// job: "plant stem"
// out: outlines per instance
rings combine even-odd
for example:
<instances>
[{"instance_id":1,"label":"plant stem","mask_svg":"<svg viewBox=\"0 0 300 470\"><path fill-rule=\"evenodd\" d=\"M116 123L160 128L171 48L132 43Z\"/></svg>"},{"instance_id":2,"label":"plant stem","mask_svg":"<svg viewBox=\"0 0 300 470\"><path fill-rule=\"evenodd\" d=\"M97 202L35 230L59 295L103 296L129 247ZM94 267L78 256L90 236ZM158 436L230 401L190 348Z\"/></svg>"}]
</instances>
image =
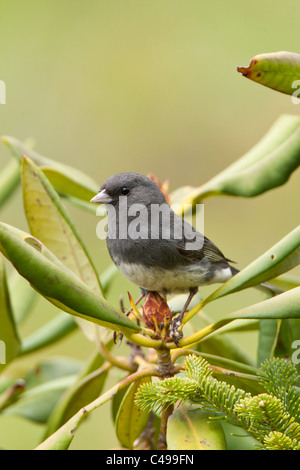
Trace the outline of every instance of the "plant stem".
<instances>
[{"instance_id":1,"label":"plant stem","mask_svg":"<svg viewBox=\"0 0 300 470\"><path fill-rule=\"evenodd\" d=\"M165 378L174 376L177 371L172 361L171 356L170 350L165 347L157 351L157 359L159 375L161 380L165 379ZM165 405L162 410L160 430L158 442L158 449L163 450L167 449L166 435L167 431L167 424L169 416L173 413L174 405Z\"/></svg>"},{"instance_id":2,"label":"plant stem","mask_svg":"<svg viewBox=\"0 0 300 470\"><path fill-rule=\"evenodd\" d=\"M99 346L101 354L105 357L108 362L117 367L120 369L125 370L131 372L135 372L136 368L136 367L132 366L132 365L128 360L123 357L116 357L112 354L110 352L106 346L102 341L99 341Z\"/></svg>"},{"instance_id":3,"label":"plant stem","mask_svg":"<svg viewBox=\"0 0 300 470\"><path fill-rule=\"evenodd\" d=\"M139 333L133 333L130 329L120 328L121 331L128 340L140 346L157 349L161 348L162 344L162 340L157 340L150 338L146 337Z\"/></svg>"},{"instance_id":4,"label":"plant stem","mask_svg":"<svg viewBox=\"0 0 300 470\"><path fill-rule=\"evenodd\" d=\"M158 376L159 374L157 367L150 367L138 371L125 378L115 385L102 395L80 410L53 434L38 446L35 450L67 450L69 447L74 437L74 433L87 414L93 411L111 400L117 392L127 386L141 377L154 376Z\"/></svg>"},{"instance_id":5,"label":"plant stem","mask_svg":"<svg viewBox=\"0 0 300 470\"><path fill-rule=\"evenodd\" d=\"M161 450L166 450L167 448L166 436L167 432L167 423L169 418L173 412L174 410L174 405L164 405L164 406L162 410L161 419L160 431L158 441L158 449Z\"/></svg>"},{"instance_id":6,"label":"plant stem","mask_svg":"<svg viewBox=\"0 0 300 470\"><path fill-rule=\"evenodd\" d=\"M165 378L174 376L174 364L172 363L170 350L166 348L162 349L157 351L157 360L159 375L161 379L165 379Z\"/></svg>"}]
</instances>

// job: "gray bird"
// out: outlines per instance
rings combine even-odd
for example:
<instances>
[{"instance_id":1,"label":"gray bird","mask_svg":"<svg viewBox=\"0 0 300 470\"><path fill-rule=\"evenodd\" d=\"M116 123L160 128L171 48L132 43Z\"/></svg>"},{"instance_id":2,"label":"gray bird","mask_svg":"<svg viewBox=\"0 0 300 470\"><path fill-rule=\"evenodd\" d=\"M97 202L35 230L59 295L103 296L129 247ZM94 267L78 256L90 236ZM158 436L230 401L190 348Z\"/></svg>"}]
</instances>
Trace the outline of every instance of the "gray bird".
<instances>
[{"instance_id":1,"label":"gray bird","mask_svg":"<svg viewBox=\"0 0 300 470\"><path fill-rule=\"evenodd\" d=\"M214 283L223 283L239 271L229 264L233 262L224 256L217 246L174 212L167 202L157 183L145 176L135 173L121 173L112 176L104 182L100 191L90 202L105 204L108 218L107 245L111 258L122 274L132 282L140 287L143 294L152 291L165 295L173 293L190 292L186 303L178 318L180 322L192 298L197 291L199 286Z\"/></svg>"}]
</instances>

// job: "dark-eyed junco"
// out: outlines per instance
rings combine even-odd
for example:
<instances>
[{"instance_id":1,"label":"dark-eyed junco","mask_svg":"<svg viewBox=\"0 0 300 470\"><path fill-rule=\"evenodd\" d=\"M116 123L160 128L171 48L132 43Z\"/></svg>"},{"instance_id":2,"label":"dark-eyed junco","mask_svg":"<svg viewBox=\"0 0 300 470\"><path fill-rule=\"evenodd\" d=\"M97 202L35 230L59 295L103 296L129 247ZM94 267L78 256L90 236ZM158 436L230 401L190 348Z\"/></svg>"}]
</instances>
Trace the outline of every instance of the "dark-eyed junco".
<instances>
[{"instance_id":1,"label":"dark-eyed junco","mask_svg":"<svg viewBox=\"0 0 300 470\"><path fill-rule=\"evenodd\" d=\"M121 173L111 177L104 182L100 191L90 202L105 203L107 211L108 222L107 245L111 258L123 275L141 288L143 292L150 291L158 292L164 295L176 292L196 292L199 286L206 284L223 282L239 271L229 265L230 261L212 242L194 229L190 224L175 214L167 202L157 183L145 176L135 173Z\"/></svg>"},{"instance_id":2,"label":"dark-eyed junco","mask_svg":"<svg viewBox=\"0 0 300 470\"><path fill-rule=\"evenodd\" d=\"M230 265L232 261L225 257L216 245L194 228L186 221L174 213L157 183L145 176L135 173L121 173L111 177L104 182L100 191L90 202L105 204L108 218L107 246L111 257L116 266L126 278L140 287L143 293L153 291L164 295L177 292L190 292L189 296L182 312L181 317L199 286L214 283L223 283L239 271Z\"/></svg>"}]
</instances>

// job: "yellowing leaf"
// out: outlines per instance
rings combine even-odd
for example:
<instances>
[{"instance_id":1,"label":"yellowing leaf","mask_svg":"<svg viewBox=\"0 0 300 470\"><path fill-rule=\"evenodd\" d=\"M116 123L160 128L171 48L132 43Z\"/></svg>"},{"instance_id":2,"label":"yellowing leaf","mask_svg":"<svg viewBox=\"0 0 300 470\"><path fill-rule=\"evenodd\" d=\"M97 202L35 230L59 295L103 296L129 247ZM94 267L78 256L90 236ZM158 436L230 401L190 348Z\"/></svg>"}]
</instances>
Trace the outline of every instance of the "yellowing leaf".
<instances>
[{"instance_id":1,"label":"yellowing leaf","mask_svg":"<svg viewBox=\"0 0 300 470\"><path fill-rule=\"evenodd\" d=\"M20 162L23 156L29 157L37 166L42 167L49 178L50 182L55 186L57 190L78 198L81 198L86 201L89 201L94 194L98 192L99 188L98 183L84 173L74 168L56 161L43 156L39 154L15 138L7 136L5 136L0 140L9 147L15 157L16 157Z\"/></svg>"},{"instance_id":2,"label":"yellowing leaf","mask_svg":"<svg viewBox=\"0 0 300 470\"><path fill-rule=\"evenodd\" d=\"M66 266L97 294L100 295L101 291L99 280L91 261L74 227L61 203L59 198L55 191L41 171L32 161L27 158L23 158L22 168L23 195L25 212L31 233L49 248L57 257ZM95 326L82 320L79 320L79 325L90 340L96 340L96 335Z\"/></svg>"},{"instance_id":3,"label":"yellowing leaf","mask_svg":"<svg viewBox=\"0 0 300 470\"><path fill-rule=\"evenodd\" d=\"M140 386L144 383L152 381L149 377L145 377L138 380L130 386L122 400L116 419L116 434L121 444L128 449L132 449L135 441L140 435L148 423L149 417L149 412L139 409L134 401L135 394Z\"/></svg>"},{"instance_id":4,"label":"yellowing leaf","mask_svg":"<svg viewBox=\"0 0 300 470\"><path fill-rule=\"evenodd\" d=\"M295 92L295 88L299 88L299 83L294 85L294 82L300 80L300 54L282 51L281 52L260 54L251 59L249 66L245 67L237 67L238 72L242 73L243 76L251 80L280 92L291 95Z\"/></svg>"},{"instance_id":5,"label":"yellowing leaf","mask_svg":"<svg viewBox=\"0 0 300 470\"><path fill-rule=\"evenodd\" d=\"M182 407L176 409L169 419L167 427L167 440L168 450L226 450L226 445L224 433L222 427L219 422L211 420L212 415L199 409L189 409Z\"/></svg>"},{"instance_id":6,"label":"yellowing leaf","mask_svg":"<svg viewBox=\"0 0 300 470\"><path fill-rule=\"evenodd\" d=\"M66 194L87 202L93 197L93 189L91 188L96 188L97 184L94 182L89 184L89 186L83 184L78 182L78 178L71 177L71 175L66 174L55 168L44 166L40 166L41 169L47 178L59 193ZM90 185L91 189L88 189Z\"/></svg>"}]
</instances>

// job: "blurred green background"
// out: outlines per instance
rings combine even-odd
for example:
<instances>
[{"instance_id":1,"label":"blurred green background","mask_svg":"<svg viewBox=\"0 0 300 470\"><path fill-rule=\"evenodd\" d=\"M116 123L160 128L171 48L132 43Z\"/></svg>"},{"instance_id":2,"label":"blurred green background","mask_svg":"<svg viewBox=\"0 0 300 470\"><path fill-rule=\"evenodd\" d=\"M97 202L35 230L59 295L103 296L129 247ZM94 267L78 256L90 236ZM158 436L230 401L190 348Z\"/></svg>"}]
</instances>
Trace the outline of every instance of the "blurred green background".
<instances>
[{"instance_id":1,"label":"blurred green background","mask_svg":"<svg viewBox=\"0 0 300 470\"><path fill-rule=\"evenodd\" d=\"M161 180L169 178L171 190L184 185L200 185L234 161L255 144L282 113L299 114L300 107L291 103L291 97L283 95L244 79L236 70L236 65L248 65L250 58L259 53L281 51L300 52L299 33L300 2L296 0L282 2L251 0L234 0L207 2L196 0L47 0L0 0L0 79L5 81L7 89L7 105L0 105L0 134L13 136L21 140L33 138L38 153L79 168L101 183L112 174L123 171L152 172ZM299 221L299 172L284 186L253 199L227 198L211 198L205 204L205 232L228 257L238 261L238 267L242 268L293 229ZM80 428L72 444L71 449L107 449L118 445L110 421L110 410L107 406L92 415ZM35 447L42 434L42 428L17 417L0 417L0 448L24 449ZM105 243L96 238L96 217L68 207L100 273L110 264ZM86 361L93 348L78 331L66 340L38 354L34 354L12 366L19 368L34 366L40 358L65 354ZM206 310L215 318L262 298L252 289L215 303ZM22 197L19 189L1 213L1 220L27 230L22 208ZM55 315L55 309L42 300L20 330L23 336L27 335ZM117 304L120 294L126 295L128 288L135 297L137 289L119 276L110 294L110 300ZM235 335L235 339L247 348L248 353L255 357L257 333ZM2 143L0 150L0 169L12 157ZM111 384L117 379L117 372L112 373ZM205 294L212 288L206 288L200 291Z\"/></svg>"}]
</instances>

